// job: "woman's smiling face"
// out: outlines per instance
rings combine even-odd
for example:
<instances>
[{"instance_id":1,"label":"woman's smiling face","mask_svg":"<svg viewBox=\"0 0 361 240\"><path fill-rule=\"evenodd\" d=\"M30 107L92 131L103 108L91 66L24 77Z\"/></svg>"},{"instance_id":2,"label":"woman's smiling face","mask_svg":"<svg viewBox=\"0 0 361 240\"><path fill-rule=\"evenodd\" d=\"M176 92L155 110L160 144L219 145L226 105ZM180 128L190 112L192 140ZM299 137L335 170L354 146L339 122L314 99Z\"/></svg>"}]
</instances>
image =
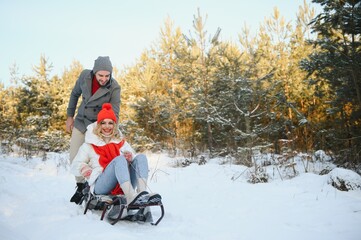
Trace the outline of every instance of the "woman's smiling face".
<instances>
[{"instance_id":1,"label":"woman's smiling face","mask_svg":"<svg viewBox=\"0 0 361 240\"><path fill-rule=\"evenodd\" d=\"M105 119L103 120L102 120L100 124L101 124L101 132L104 137L111 137L113 135L114 131L114 126L115 124L113 120L111 119Z\"/></svg>"}]
</instances>

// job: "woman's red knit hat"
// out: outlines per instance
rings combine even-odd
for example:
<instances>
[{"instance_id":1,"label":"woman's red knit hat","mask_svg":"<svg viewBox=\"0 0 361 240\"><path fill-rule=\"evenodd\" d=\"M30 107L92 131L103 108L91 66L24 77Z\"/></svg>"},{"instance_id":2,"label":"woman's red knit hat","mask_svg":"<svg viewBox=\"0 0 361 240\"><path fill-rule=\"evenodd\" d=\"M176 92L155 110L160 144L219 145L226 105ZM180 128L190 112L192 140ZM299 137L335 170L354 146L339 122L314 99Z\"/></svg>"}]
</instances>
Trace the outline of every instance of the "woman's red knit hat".
<instances>
[{"instance_id":1,"label":"woman's red knit hat","mask_svg":"<svg viewBox=\"0 0 361 240\"><path fill-rule=\"evenodd\" d=\"M116 116L113 110L112 109L112 105L109 103L105 103L102 105L102 109L98 114L97 119L97 123L98 123L105 119L111 119L115 122L117 121Z\"/></svg>"}]
</instances>

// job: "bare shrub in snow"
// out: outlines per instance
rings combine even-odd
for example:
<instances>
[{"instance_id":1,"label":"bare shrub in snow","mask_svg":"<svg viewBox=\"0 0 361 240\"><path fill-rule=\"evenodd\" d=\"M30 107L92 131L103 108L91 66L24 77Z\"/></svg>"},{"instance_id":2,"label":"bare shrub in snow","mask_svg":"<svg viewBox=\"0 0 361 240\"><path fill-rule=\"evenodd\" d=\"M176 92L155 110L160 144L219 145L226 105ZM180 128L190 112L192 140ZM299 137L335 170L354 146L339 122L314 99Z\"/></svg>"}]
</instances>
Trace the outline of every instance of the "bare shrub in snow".
<instances>
[{"instance_id":1,"label":"bare shrub in snow","mask_svg":"<svg viewBox=\"0 0 361 240\"><path fill-rule=\"evenodd\" d=\"M328 175L328 183L332 185L334 187L341 191L358 190L356 189L361 190L361 176L355 172L347 169L339 168L334 168Z\"/></svg>"},{"instance_id":2,"label":"bare shrub in snow","mask_svg":"<svg viewBox=\"0 0 361 240\"><path fill-rule=\"evenodd\" d=\"M250 170L247 177L248 179L247 181L250 183L267 183L269 179L269 176L266 171L264 167L258 166L253 168L252 169L254 170Z\"/></svg>"}]
</instances>

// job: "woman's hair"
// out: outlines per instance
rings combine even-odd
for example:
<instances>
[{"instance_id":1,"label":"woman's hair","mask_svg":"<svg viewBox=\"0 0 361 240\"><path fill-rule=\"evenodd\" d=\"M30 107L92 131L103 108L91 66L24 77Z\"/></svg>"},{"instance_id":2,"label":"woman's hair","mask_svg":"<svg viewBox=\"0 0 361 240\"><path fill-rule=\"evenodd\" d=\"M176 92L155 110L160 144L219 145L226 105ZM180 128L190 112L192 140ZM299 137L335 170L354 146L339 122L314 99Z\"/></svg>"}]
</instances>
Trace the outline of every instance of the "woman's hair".
<instances>
[{"instance_id":1,"label":"woman's hair","mask_svg":"<svg viewBox=\"0 0 361 240\"><path fill-rule=\"evenodd\" d=\"M123 136L120 130L119 131L119 126L118 124L114 122L114 126L112 134L112 136L111 138L119 140L122 140L123 138ZM97 123L93 130L93 133L100 138L103 138L103 136L101 132L101 122L100 122L98 123Z\"/></svg>"}]
</instances>

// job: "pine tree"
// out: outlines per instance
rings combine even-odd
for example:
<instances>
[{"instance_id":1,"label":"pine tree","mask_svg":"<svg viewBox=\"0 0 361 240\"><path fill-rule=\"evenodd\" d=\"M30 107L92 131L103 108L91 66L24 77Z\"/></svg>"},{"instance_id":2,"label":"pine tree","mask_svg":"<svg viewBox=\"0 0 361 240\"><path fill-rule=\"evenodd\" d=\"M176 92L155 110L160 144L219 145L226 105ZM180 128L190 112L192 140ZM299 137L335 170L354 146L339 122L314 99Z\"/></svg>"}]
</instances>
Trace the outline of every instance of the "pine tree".
<instances>
[{"instance_id":1,"label":"pine tree","mask_svg":"<svg viewBox=\"0 0 361 240\"><path fill-rule=\"evenodd\" d=\"M315 0L312 2L321 4L323 11L311 22L313 31L318 35L318 39L311 42L320 50L309 55L309 59L303 61L302 67L313 75L313 82L317 87L317 95L328 97L328 106L327 113L329 116L328 122L324 124L324 130L327 134L327 140L333 144L329 146L338 153L339 159L348 162L357 162L361 160L359 150L361 147L361 130L360 126L361 116L361 15L361 1L351 0L336 1L328 0Z\"/></svg>"},{"instance_id":2,"label":"pine tree","mask_svg":"<svg viewBox=\"0 0 361 240\"><path fill-rule=\"evenodd\" d=\"M230 153L237 158L237 162L248 165L252 165L252 148L261 143L261 135L265 133L262 127L258 128L262 121L266 112L264 107L266 107L265 98L268 90L258 87L262 81L266 81L267 77L262 79L251 80L244 69L250 68L247 63L242 61L242 55L238 48L233 44L229 43L222 43L218 50L219 50L217 57L216 64L217 69L214 75L214 81L210 89L211 115L214 120L214 131L217 144L218 150L224 153Z\"/></svg>"},{"instance_id":3,"label":"pine tree","mask_svg":"<svg viewBox=\"0 0 361 240\"><path fill-rule=\"evenodd\" d=\"M196 16L194 16L193 25L193 32L195 36L188 36L184 35L187 41L188 47L187 52L188 56L184 56L184 61L191 69L188 76L182 79L191 94L191 98L194 105L193 114L193 118L195 129L199 129L199 133L201 141L205 140L210 155L212 155L214 150L213 122L214 120L211 115L211 111L209 95L210 88L214 80L212 76L215 70L213 59L219 44L220 29L217 29L216 33L212 36L207 34L205 27L207 18L207 16L202 17L199 8Z\"/></svg>"},{"instance_id":4,"label":"pine tree","mask_svg":"<svg viewBox=\"0 0 361 240\"><path fill-rule=\"evenodd\" d=\"M18 128L17 144L24 149L24 154L28 157L39 152L54 151L60 151L65 149L68 145L64 139L64 135L63 128L65 120L64 116L60 112L60 107L63 102L61 79L56 76L51 77L50 74L53 66L45 56L41 56L39 65L33 66L34 76L25 76L21 79L22 84L16 94L16 97L19 101L16 110L18 114L17 120L20 124L17 124Z\"/></svg>"},{"instance_id":5,"label":"pine tree","mask_svg":"<svg viewBox=\"0 0 361 240\"><path fill-rule=\"evenodd\" d=\"M273 14L270 18L266 18L264 23L261 25L257 36L253 38L250 37L249 30L245 27L240 38L243 53L242 60L246 63L243 71L248 73L248 78L255 81L255 85L258 92L262 96L267 92L267 98L261 106L261 109L270 113L265 115L260 126L267 127L269 141L272 142L277 153L281 151L279 144L280 139L288 139L292 144L293 150L301 149L306 150L313 146L309 136L313 134L311 129L309 130L307 117L309 116L310 108L314 101L314 96L313 91L304 80L307 73L299 68L299 61L312 51L312 47L307 45L305 37L309 30L307 23L311 20L314 13L305 2L300 9L295 27L291 23L286 21L277 8L275 8ZM261 81L257 81L265 77L268 78Z\"/></svg>"}]
</instances>

